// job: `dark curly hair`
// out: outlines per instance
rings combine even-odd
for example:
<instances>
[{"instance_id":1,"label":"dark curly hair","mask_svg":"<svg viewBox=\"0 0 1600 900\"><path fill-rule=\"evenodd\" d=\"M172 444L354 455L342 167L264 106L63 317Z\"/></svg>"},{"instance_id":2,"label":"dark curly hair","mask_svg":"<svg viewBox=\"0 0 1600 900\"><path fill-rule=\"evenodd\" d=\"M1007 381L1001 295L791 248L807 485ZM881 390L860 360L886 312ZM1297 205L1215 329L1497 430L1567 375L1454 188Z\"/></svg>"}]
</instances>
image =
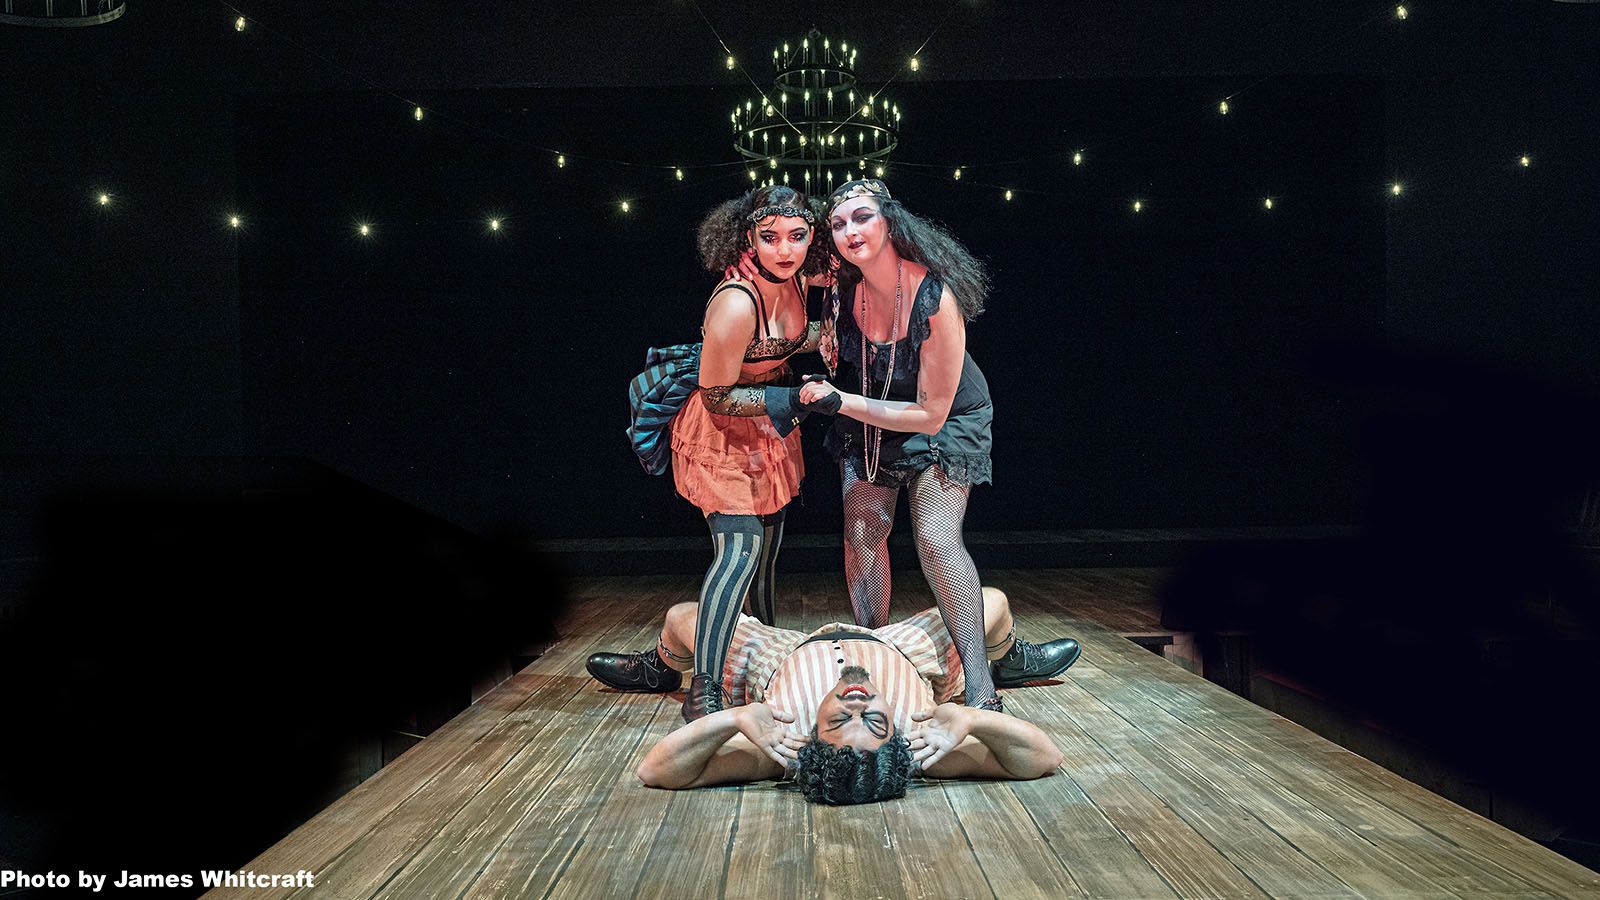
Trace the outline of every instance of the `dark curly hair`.
<instances>
[{"instance_id":1,"label":"dark curly hair","mask_svg":"<svg viewBox=\"0 0 1600 900\"><path fill-rule=\"evenodd\" d=\"M719 275L729 267L737 264L742 253L751 246L748 235L751 224L746 218L750 213L769 205L809 208L815 215L812 239L800 271L802 275L816 275L828 270L831 247L822 204L785 184L755 188L710 210L700 223L698 231L698 246L702 261L707 270Z\"/></svg>"},{"instance_id":2,"label":"dark curly hair","mask_svg":"<svg viewBox=\"0 0 1600 900\"><path fill-rule=\"evenodd\" d=\"M897 199L874 197L887 224L890 239L898 255L927 267L950 289L965 319L970 322L984 311L990 287L990 282L986 267L941 225L911 213ZM826 242L830 252L838 262L838 278L841 295L848 296L862 277L859 268L840 257L831 239ZM830 197L829 208L841 197L861 181L852 181L840 186ZM831 237L831 225L824 229Z\"/></svg>"},{"instance_id":3,"label":"dark curly hair","mask_svg":"<svg viewBox=\"0 0 1600 900\"><path fill-rule=\"evenodd\" d=\"M817 739L818 730L813 726L810 741L799 750L795 780L808 801L836 805L864 803L904 797L914 767L914 763L907 739L897 731L875 751L862 751L848 747L837 747Z\"/></svg>"}]
</instances>

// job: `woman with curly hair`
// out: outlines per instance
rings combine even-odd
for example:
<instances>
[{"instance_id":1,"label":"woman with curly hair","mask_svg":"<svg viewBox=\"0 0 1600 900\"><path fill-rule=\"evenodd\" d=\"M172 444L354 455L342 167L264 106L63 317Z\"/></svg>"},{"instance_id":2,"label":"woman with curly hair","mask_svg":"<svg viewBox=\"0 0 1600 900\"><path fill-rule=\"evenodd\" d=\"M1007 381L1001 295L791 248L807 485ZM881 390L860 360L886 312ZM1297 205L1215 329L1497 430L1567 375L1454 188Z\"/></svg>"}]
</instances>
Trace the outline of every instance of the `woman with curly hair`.
<instances>
[{"instance_id":1,"label":"woman with curly hair","mask_svg":"<svg viewBox=\"0 0 1600 900\"><path fill-rule=\"evenodd\" d=\"M970 488L991 481L992 405L986 379L966 350L965 324L983 311L990 285L983 265L946 231L906 210L879 180L857 180L842 185L830 197L828 220L838 261L835 383L860 390L851 394L825 382L804 384L800 396L808 404L834 399L842 405L825 445L840 464L843 486L845 570L856 623L873 628L888 624L890 607L890 570L887 541L899 492L907 489L917 555L963 664L967 704L989 709L1003 709L996 687L1014 687L1013 671L1065 668L1077 657L1077 643L1066 639L1039 646L1020 643L990 671L984 639L984 602L979 578L961 534ZM1024 653L1052 658L1009 659Z\"/></svg>"},{"instance_id":2,"label":"woman with curly hair","mask_svg":"<svg viewBox=\"0 0 1600 900\"><path fill-rule=\"evenodd\" d=\"M711 534L714 556L701 589L693 678L683 706L688 722L724 707L721 671L747 592L757 619L773 622L773 572L782 537L785 506L798 494L804 468L798 423L805 413L787 358L817 347L822 324L808 320L803 277L824 272L829 257L826 242L814 240L821 208L785 184L754 189L713 209L699 225L699 244L703 265L716 274L730 272L751 249L759 278L725 277L713 292L704 314L697 390L692 393L671 422L672 466L677 492L701 510ZM622 690L670 690L677 687L679 673L665 664L659 647L639 654L596 654L589 659L588 670L600 681ZM826 400L812 406L831 412L832 403Z\"/></svg>"}]
</instances>

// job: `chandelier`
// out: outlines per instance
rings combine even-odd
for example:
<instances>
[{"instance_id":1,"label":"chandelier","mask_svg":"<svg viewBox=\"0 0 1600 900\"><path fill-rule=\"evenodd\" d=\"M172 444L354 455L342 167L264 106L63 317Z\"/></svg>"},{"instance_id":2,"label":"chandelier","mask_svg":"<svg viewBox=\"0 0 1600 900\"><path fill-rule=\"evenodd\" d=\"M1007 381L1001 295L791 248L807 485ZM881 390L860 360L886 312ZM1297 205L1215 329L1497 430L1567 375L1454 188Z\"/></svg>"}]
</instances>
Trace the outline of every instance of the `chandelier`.
<instances>
[{"instance_id":1,"label":"chandelier","mask_svg":"<svg viewBox=\"0 0 1600 900\"><path fill-rule=\"evenodd\" d=\"M102 24L118 18L125 12L126 0L0 0L0 24L8 24L39 27L82 26Z\"/></svg>"},{"instance_id":2,"label":"chandelier","mask_svg":"<svg viewBox=\"0 0 1600 900\"><path fill-rule=\"evenodd\" d=\"M751 181L764 184L791 183L809 193L821 193L854 178L882 175L882 167L898 143L900 111L889 99L858 85L854 67L857 50L846 42L834 42L814 28L796 45L784 44L771 52L775 73L771 90L736 107L731 114L735 150L752 163L749 172Z\"/></svg>"}]
</instances>

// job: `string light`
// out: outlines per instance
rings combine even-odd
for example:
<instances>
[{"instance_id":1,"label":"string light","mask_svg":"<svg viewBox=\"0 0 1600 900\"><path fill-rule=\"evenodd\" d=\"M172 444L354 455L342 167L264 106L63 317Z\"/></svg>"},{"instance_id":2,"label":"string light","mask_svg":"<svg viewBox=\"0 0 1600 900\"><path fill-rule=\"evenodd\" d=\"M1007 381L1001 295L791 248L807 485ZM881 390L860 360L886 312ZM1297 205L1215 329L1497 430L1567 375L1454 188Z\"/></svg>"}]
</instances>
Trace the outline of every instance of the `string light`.
<instances>
[{"instance_id":1,"label":"string light","mask_svg":"<svg viewBox=\"0 0 1600 900\"><path fill-rule=\"evenodd\" d=\"M245 30L247 23L245 16L238 16L235 21L234 26L237 32L241 32Z\"/></svg>"},{"instance_id":2,"label":"string light","mask_svg":"<svg viewBox=\"0 0 1600 900\"><path fill-rule=\"evenodd\" d=\"M909 65L911 71L915 72L919 71L920 63L918 58L914 56L915 57L910 58Z\"/></svg>"},{"instance_id":3,"label":"string light","mask_svg":"<svg viewBox=\"0 0 1600 900\"><path fill-rule=\"evenodd\" d=\"M369 237L371 233L371 229L368 223L360 223L357 229L360 236L365 237Z\"/></svg>"},{"instance_id":4,"label":"string light","mask_svg":"<svg viewBox=\"0 0 1600 900\"><path fill-rule=\"evenodd\" d=\"M1009 202L1013 199L1013 193L1011 189L1007 189L1004 194L1005 200Z\"/></svg>"},{"instance_id":5,"label":"string light","mask_svg":"<svg viewBox=\"0 0 1600 900\"><path fill-rule=\"evenodd\" d=\"M1142 200L1137 199L1133 201L1132 208L1135 213L1142 212Z\"/></svg>"},{"instance_id":6,"label":"string light","mask_svg":"<svg viewBox=\"0 0 1600 900\"><path fill-rule=\"evenodd\" d=\"M1390 191L1393 196L1400 196L1402 192L1402 184L1398 182L1394 182L1391 186Z\"/></svg>"},{"instance_id":7,"label":"string light","mask_svg":"<svg viewBox=\"0 0 1600 900\"><path fill-rule=\"evenodd\" d=\"M753 170L747 170L747 173L751 181L757 181L757 173Z\"/></svg>"},{"instance_id":8,"label":"string light","mask_svg":"<svg viewBox=\"0 0 1600 900\"><path fill-rule=\"evenodd\" d=\"M631 208L630 202L626 200L622 200L620 204L620 208L623 213L627 213L630 212Z\"/></svg>"},{"instance_id":9,"label":"string light","mask_svg":"<svg viewBox=\"0 0 1600 900\"><path fill-rule=\"evenodd\" d=\"M1229 112L1229 105L1226 99L1219 103L1219 107L1218 107L1220 115L1227 115Z\"/></svg>"},{"instance_id":10,"label":"string light","mask_svg":"<svg viewBox=\"0 0 1600 900\"><path fill-rule=\"evenodd\" d=\"M875 173L877 177L882 178L885 173L885 166L880 165L875 168Z\"/></svg>"},{"instance_id":11,"label":"string light","mask_svg":"<svg viewBox=\"0 0 1600 900\"><path fill-rule=\"evenodd\" d=\"M229 223L230 227L237 229L241 227L242 223L240 216L234 214L229 217Z\"/></svg>"},{"instance_id":12,"label":"string light","mask_svg":"<svg viewBox=\"0 0 1600 900\"><path fill-rule=\"evenodd\" d=\"M501 226L501 220L497 218L491 218L488 223L489 227L491 231L499 231Z\"/></svg>"},{"instance_id":13,"label":"string light","mask_svg":"<svg viewBox=\"0 0 1600 900\"><path fill-rule=\"evenodd\" d=\"M861 107L861 112L864 117L870 117L872 110L871 104L866 104Z\"/></svg>"},{"instance_id":14,"label":"string light","mask_svg":"<svg viewBox=\"0 0 1600 900\"><path fill-rule=\"evenodd\" d=\"M564 154L557 153L556 162L558 168L564 168L566 164L566 160Z\"/></svg>"},{"instance_id":15,"label":"string light","mask_svg":"<svg viewBox=\"0 0 1600 900\"><path fill-rule=\"evenodd\" d=\"M1268 197L1264 199L1264 208L1268 210L1273 209L1274 201L1272 197Z\"/></svg>"},{"instance_id":16,"label":"string light","mask_svg":"<svg viewBox=\"0 0 1600 900\"><path fill-rule=\"evenodd\" d=\"M735 68L736 62L733 56L729 55L726 59L726 67L729 71Z\"/></svg>"},{"instance_id":17,"label":"string light","mask_svg":"<svg viewBox=\"0 0 1600 900\"><path fill-rule=\"evenodd\" d=\"M102 206L107 206L111 203L111 198L109 194L103 192L97 195L97 202Z\"/></svg>"},{"instance_id":18,"label":"string light","mask_svg":"<svg viewBox=\"0 0 1600 900\"><path fill-rule=\"evenodd\" d=\"M685 177L683 170L680 167L675 170L675 177L677 181L683 181Z\"/></svg>"},{"instance_id":19,"label":"string light","mask_svg":"<svg viewBox=\"0 0 1600 900\"><path fill-rule=\"evenodd\" d=\"M1083 161L1083 153L1080 151L1075 151L1072 158L1072 161L1075 166L1081 166Z\"/></svg>"},{"instance_id":20,"label":"string light","mask_svg":"<svg viewBox=\"0 0 1600 900\"><path fill-rule=\"evenodd\" d=\"M1530 167L1531 163L1531 159L1526 153L1519 158L1520 165L1525 168Z\"/></svg>"},{"instance_id":21,"label":"string light","mask_svg":"<svg viewBox=\"0 0 1600 900\"><path fill-rule=\"evenodd\" d=\"M954 170L953 176L955 180L960 180L962 175L962 171L959 167Z\"/></svg>"},{"instance_id":22,"label":"string light","mask_svg":"<svg viewBox=\"0 0 1600 900\"><path fill-rule=\"evenodd\" d=\"M416 121L422 121L424 114L424 109L419 105L414 108L413 116Z\"/></svg>"},{"instance_id":23,"label":"string light","mask_svg":"<svg viewBox=\"0 0 1600 900\"><path fill-rule=\"evenodd\" d=\"M1403 5L1397 5L1395 13L1398 19L1403 20L1407 19L1408 15L1408 9Z\"/></svg>"}]
</instances>

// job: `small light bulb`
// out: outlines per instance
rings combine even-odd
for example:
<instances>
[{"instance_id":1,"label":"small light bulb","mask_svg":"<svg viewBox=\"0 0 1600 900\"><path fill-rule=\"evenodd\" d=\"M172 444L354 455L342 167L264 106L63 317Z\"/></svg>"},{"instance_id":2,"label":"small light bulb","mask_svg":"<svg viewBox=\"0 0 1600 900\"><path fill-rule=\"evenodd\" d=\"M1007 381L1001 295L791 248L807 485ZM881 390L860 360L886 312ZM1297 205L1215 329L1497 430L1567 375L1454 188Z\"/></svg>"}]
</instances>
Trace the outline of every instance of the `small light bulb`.
<instances>
[{"instance_id":1,"label":"small light bulb","mask_svg":"<svg viewBox=\"0 0 1600 900\"><path fill-rule=\"evenodd\" d=\"M419 105L414 108L413 116L416 121L421 121L424 116L424 109Z\"/></svg>"},{"instance_id":2,"label":"small light bulb","mask_svg":"<svg viewBox=\"0 0 1600 900\"><path fill-rule=\"evenodd\" d=\"M1013 199L1013 193L1011 189L1007 189L1004 194L1005 200L1009 202Z\"/></svg>"},{"instance_id":3,"label":"small light bulb","mask_svg":"<svg viewBox=\"0 0 1600 900\"><path fill-rule=\"evenodd\" d=\"M241 218L237 215L231 215L229 219L229 223L231 227L236 229L242 226Z\"/></svg>"},{"instance_id":4,"label":"small light bulb","mask_svg":"<svg viewBox=\"0 0 1600 900\"><path fill-rule=\"evenodd\" d=\"M841 42L841 52L848 52L848 46L847 42Z\"/></svg>"},{"instance_id":5,"label":"small light bulb","mask_svg":"<svg viewBox=\"0 0 1600 900\"><path fill-rule=\"evenodd\" d=\"M500 230L501 222L499 218L493 218L489 220L489 226L491 230L496 231Z\"/></svg>"},{"instance_id":6,"label":"small light bulb","mask_svg":"<svg viewBox=\"0 0 1600 900\"><path fill-rule=\"evenodd\" d=\"M753 102L750 100L746 100L745 104L745 108L746 112L751 111L753 107Z\"/></svg>"},{"instance_id":7,"label":"small light bulb","mask_svg":"<svg viewBox=\"0 0 1600 900\"><path fill-rule=\"evenodd\" d=\"M1229 106L1228 101L1224 100L1219 103L1219 113L1226 116L1229 112Z\"/></svg>"},{"instance_id":8,"label":"small light bulb","mask_svg":"<svg viewBox=\"0 0 1600 900\"><path fill-rule=\"evenodd\" d=\"M771 117L775 114L775 110L773 106L769 103L764 107L764 112L767 117Z\"/></svg>"},{"instance_id":9,"label":"small light bulb","mask_svg":"<svg viewBox=\"0 0 1600 900\"><path fill-rule=\"evenodd\" d=\"M1072 161L1075 166L1081 166L1083 161L1083 154L1080 150L1073 153Z\"/></svg>"},{"instance_id":10,"label":"small light bulb","mask_svg":"<svg viewBox=\"0 0 1600 900\"><path fill-rule=\"evenodd\" d=\"M728 70L732 70L735 66L736 62L733 56L729 55L726 59L725 63Z\"/></svg>"},{"instance_id":11,"label":"small light bulb","mask_svg":"<svg viewBox=\"0 0 1600 900\"><path fill-rule=\"evenodd\" d=\"M1519 158L1519 162L1522 167L1526 168L1531 165L1531 158L1525 154Z\"/></svg>"},{"instance_id":12,"label":"small light bulb","mask_svg":"<svg viewBox=\"0 0 1600 900\"><path fill-rule=\"evenodd\" d=\"M786 170L783 174L783 180L784 184L788 184L790 179L789 174Z\"/></svg>"},{"instance_id":13,"label":"small light bulb","mask_svg":"<svg viewBox=\"0 0 1600 900\"><path fill-rule=\"evenodd\" d=\"M683 181L685 176L683 170L680 168L675 169L675 177L677 181Z\"/></svg>"},{"instance_id":14,"label":"small light bulb","mask_svg":"<svg viewBox=\"0 0 1600 900\"><path fill-rule=\"evenodd\" d=\"M835 144L835 135L829 133L827 141L830 146Z\"/></svg>"},{"instance_id":15,"label":"small light bulb","mask_svg":"<svg viewBox=\"0 0 1600 900\"><path fill-rule=\"evenodd\" d=\"M566 162L564 154L558 154L556 160L557 166L560 168L565 168Z\"/></svg>"},{"instance_id":16,"label":"small light bulb","mask_svg":"<svg viewBox=\"0 0 1600 900\"><path fill-rule=\"evenodd\" d=\"M772 157L769 157L769 167L773 169L777 169L778 165L776 159Z\"/></svg>"},{"instance_id":17,"label":"small light bulb","mask_svg":"<svg viewBox=\"0 0 1600 900\"><path fill-rule=\"evenodd\" d=\"M1407 8L1403 5L1397 5L1395 13L1398 19L1405 20L1408 16Z\"/></svg>"},{"instance_id":18,"label":"small light bulb","mask_svg":"<svg viewBox=\"0 0 1600 900\"><path fill-rule=\"evenodd\" d=\"M1274 200L1270 197L1264 198L1264 205L1265 209L1271 210L1274 205Z\"/></svg>"},{"instance_id":19,"label":"small light bulb","mask_svg":"<svg viewBox=\"0 0 1600 900\"><path fill-rule=\"evenodd\" d=\"M801 146L805 146L807 143L807 139L806 135L802 134L798 137L798 142Z\"/></svg>"},{"instance_id":20,"label":"small light bulb","mask_svg":"<svg viewBox=\"0 0 1600 900\"><path fill-rule=\"evenodd\" d=\"M620 208L623 213L627 213L630 212L631 208L630 202L625 200L620 202Z\"/></svg>"},{"instance_id":21,"label":"small light bulb","mask_svg":"<svg viewBox=\"0 0 1600 900\"><path fill-rule=\"evenodd\" d=\"M100 193L97 198L98 203L103 206L108 206L111 200L109 193Z\"/></svg>"},{"instance_id":22,"label":"small light bulb","mask_svg":"<svg viewBox=\"0 0 1600 900\"><path fill-rule=\"evenodd\" d=\"M1402 191L1402 185L1398 181L1391 184L1391 194L1395 196L1401 195Z\"/></svg>"},{"instance_id":23,"label":"small light bulb","mask_svg":"<svg viewBox=\"0 0 1600 900\"><path fill-rule=\"evenodd\" d=\"M234 25L236 31L241 32L246 29L247 21L243 15L236 18Z\"/></svg>"},{"instance_id":24,"label":"small light bulb","mask_svg":"<svg viewBox=\"0 0 1600 900\"><path fill-rule=\"evenodd\" d=\"M809 102L811 98L810 90L805 90L803 93L803 98L805 102Z\"/></svg>"},{"instance_id":25,"label":"small light bulb","mask_svg":"<svg viewBox=\"0 0 1600 900\"><path fill-rule=\"evenodd\" d=\"M1137 213L1142 211L1142 200L1135 200L1132 205L1133 211Z\"/></svg>"},{"instance_id":26,"label":"small light bulb","mask_svg":"<svg viewBox=\"0 0 1600 900\"><path fill-rule=\"evenodd\" d=\"M909 62L910 69L914 72L919 71L920 65L919 59L916 57L912 57Z\"/></svg>"},{"instance_id":27,"label":"small light bulb","mask_svg":"<svg viewBox=\"0 0 1600 900\"><path fill-rule=\"evenodd\" d=\"M870 116L872 109L870 104L862 105L861 112L863 116Z\"/></svg>"},{"instance_id":28,"label":"small light bulb","mask_svg":"<svg viewBox=\"0 0 1600 900\"><path fill-rule=\"evenodd\" d=\"M962 175L962 171L959 167L954 170L953 176L955 180L960 180Z\"/></svg>"},{"instance_id":29,"label":"small light bulb","mask_svg":"<svg viewBox=\"0 0 1600 900\"><path fill-rule=\"evenodd\" d=\"M824 38L823 44L823 48L826 50L830 48L830 42L828 38Z\"/></svg>"},{"instance_id":30,"label":"small light bulb","mask_svg":"<svg viewBox=\"0 0 1600 900\"><path fill-rule=\"evenodd\" d=\"M811 173L808 169L804 174L805 180L808 184L811 180Z\"/></svg>"},{"instance_id":31,"label":"small light bulb","mask_svg":"<svg viewBox=\"0 0 1600 900\"><path fill-rule=\"evenodd\" d=\"M864 170L866 167L866 163L864 159L858 160L858 169Z\"/></svg>"},{"instance_id":32,"label":"small light bulb","mask_svg":"<svg viewBox=\"0 0 1600 900\"><path fill-rule=\"evenodd\" d=\"M370 235L371 229L369 225L365 223L361 223L358 227L358 231L361 236L365 237Z\"/></svg>"},{"instance_id":33,"label":"small light bulb","mask_svg":"<svg viewBox=\"0 0 1600 900\"><path fill-rule=\"evenodd\" d=\"M757 180L757 173L753 170L748 170L748 175L750 180L753 181Z\"/></svg>"},{"instance_id":34,"label":"small light bulb","mask_svg":"<svg viewBox=\"0 0 1600 900\"><path fill-rule=\"evenodd\" d=\"M885 168L880 165L875 168L875 172L876 176L880 178L884 176L885 172Z\"/></svg>"}]
</instances>

